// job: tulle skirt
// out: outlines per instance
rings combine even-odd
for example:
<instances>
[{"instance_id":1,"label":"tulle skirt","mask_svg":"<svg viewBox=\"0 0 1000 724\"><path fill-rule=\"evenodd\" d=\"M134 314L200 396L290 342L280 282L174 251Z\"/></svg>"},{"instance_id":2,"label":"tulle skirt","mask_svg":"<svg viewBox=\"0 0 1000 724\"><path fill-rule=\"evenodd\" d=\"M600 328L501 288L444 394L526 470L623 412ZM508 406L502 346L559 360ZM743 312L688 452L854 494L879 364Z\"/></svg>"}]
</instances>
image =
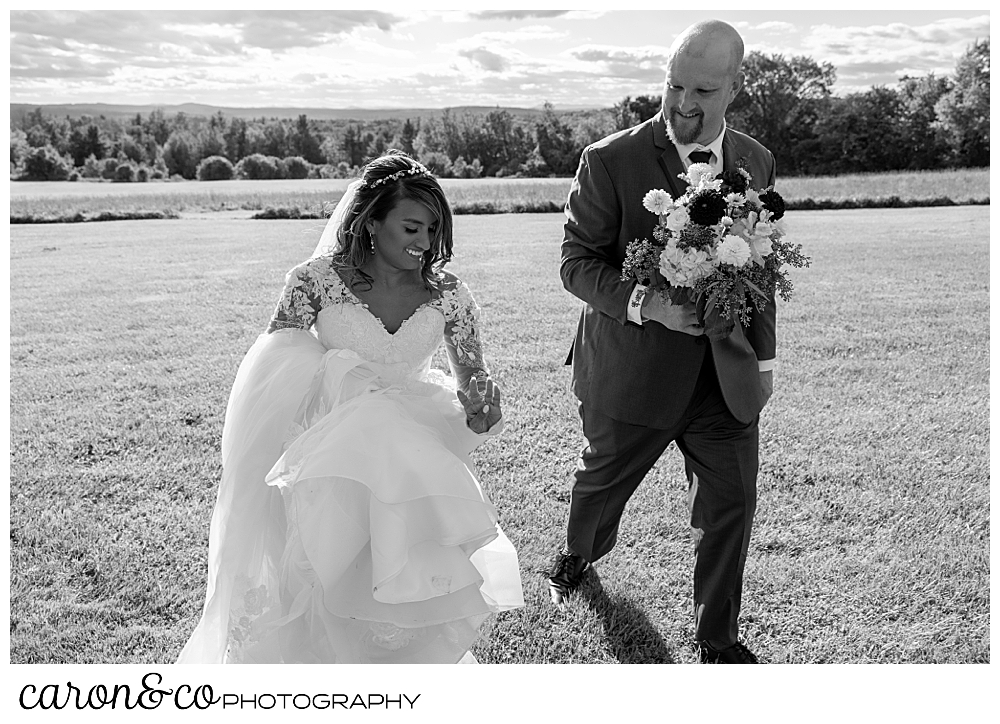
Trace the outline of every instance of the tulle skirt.
<instances>
[{"instance_id":1,"label":"tulle skirt","mask_svg":"<svg viewBox=\"0 0 1000 724\"><path fill-rule=\"evenodd\" d=\"M469 430L449 379L437 372L416 380L404 367L369 363L348 350L326 350L309 332L286 330L260 336L241 365L229 402L222 444L224 472L210 532L208 592L201 621L180 655L178 663L456 663L473 661L468 652L484 621L492 613L524 605L515 550L497 524L497 515L474 475L469 453L486 438Z\"/></svg>"}]
</instances>

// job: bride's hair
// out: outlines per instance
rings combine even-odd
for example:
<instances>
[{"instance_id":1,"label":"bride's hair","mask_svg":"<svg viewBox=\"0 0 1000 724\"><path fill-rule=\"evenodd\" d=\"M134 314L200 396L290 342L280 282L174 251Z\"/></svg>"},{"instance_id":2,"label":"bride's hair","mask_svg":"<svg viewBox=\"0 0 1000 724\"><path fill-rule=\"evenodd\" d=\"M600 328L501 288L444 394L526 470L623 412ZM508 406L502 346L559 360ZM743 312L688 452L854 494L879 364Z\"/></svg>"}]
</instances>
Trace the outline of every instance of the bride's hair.
<instances>
[{"instance_id":1,"label":"bride's hair","mask_svg":"<svg viewBox=\"0 0 1000 724\"><path fill-rule=\"evenodd\" d=\"M424 255L421 271L425 284L430 288L437 288L442 267L452 258L453 239L451 210L439 182L426 168L403 151L391 149L364 167L360 178L355 184L354 196L336 232L338 242L332 256L338 266L350 275L352 284L371 284L371 278L360 269L372 254L372 239L367 227L368 220L383 221L392 209L403 199L409 199L425 205L436 216L437 226L428 251Z\"/></svg>"}]
</instances>

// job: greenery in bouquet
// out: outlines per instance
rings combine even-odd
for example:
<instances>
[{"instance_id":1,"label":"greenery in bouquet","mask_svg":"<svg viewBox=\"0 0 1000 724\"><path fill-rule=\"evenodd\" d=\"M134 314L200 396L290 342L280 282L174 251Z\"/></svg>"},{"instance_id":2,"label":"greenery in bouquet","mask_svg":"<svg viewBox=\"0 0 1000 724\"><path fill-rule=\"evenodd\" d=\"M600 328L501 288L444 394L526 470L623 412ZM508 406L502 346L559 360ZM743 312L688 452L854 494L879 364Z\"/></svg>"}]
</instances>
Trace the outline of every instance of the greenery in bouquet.
<instances>
[{"instance_id":1,"label":"greenery in bouquet","mask_svg":"<svg viewBox=\"0 0 1000 724\"><path fill-rule=\"evenodd\" d=\"M783 198L771 187L758 192L750 187L751 175L742 167L715 176L710 165L695 163L681 177L689 183L687 191L675 201L662 189L651 190L643 197L643 207L659 217L651 240L636 240L627 245L622 280L634 279L678 304L689 300L697 303L700 321L713 341L728 336L736 322L748 325L753 309L760 311L778 295L787 302L794 288L787 274L787 268L808 266L810 261L802 252L801 245L786 241Z\"/></svg>"}]
</instances>

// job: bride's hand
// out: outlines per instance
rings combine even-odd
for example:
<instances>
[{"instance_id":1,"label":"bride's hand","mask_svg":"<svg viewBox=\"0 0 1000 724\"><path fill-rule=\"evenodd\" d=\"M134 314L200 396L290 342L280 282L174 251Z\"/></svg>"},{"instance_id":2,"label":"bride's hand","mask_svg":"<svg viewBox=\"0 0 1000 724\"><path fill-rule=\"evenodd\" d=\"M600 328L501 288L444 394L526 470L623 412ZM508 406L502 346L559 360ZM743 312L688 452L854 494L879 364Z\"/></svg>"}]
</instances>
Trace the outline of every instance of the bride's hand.
<instances>
[{"instance_id":1,"label":"bride's hand","mask_svg":"<svg viewBox=\"0 0 1000 724\"><path fill-rule=\"evenodd\" d=\"M469 382L469 391L466 395L461 389L457 390L457 395L466 413L468 428L481 435L491 429L502 417L500 402L500 390L490 377L483 377L472 377Z\"/></svg>"}]
</instances>

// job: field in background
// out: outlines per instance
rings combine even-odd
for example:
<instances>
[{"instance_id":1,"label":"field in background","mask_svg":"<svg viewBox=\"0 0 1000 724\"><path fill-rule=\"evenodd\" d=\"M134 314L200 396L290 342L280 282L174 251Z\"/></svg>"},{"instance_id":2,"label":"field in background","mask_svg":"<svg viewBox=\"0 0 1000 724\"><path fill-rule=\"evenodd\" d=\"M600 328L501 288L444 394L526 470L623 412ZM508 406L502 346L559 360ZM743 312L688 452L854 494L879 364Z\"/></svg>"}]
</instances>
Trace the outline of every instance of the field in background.
<instances>
[{"instance_id":1,"label":"field in background","mask_svg":"<svg viewBox=\"0 0 1000 724\"><path fill-rule=\"evenodd\" d=\"M259 211L269 208L296 208L307 214L322 214L325 205L338 200L349 182L345 180L278 180L274 181L159 182L126 184L87 182L10 182L10 216L59 217L106 211L121 213L152 211L183 214L210 211L236 210ZM777 188L788 201L869 199L896 196L906 200L948 197L958 204L989 199L989 169L896 173L829 177L779 178ZM473 210L492 203L495 208L509 209L517 205L528 208L559 210L565 201L572 179L488 179L441 179L451 205L458 210Z\"/></svg>"},{"instance_id":2,"label":"field in background","mask_svg":"<svg viewBox=\"0 0 1000 724\"><path fill-rule=\"evenodd\" d=\"M813 259L813 267L793 272L798 297L780 307L775 394L761 418L760 502L747 565L742 631L749 646L768 662L989 662L989 208L790 212L788 226ZM208 528L219 475L219 443L226 401L238 364L268 319L286 271L312 251L322 222L209 218L11 227L11 313L10 662L172 662L194 625L203 602ZM520 557L527 607L497 617L474 652L482 661L502 663L692 663L691 546L686 520L682 463L674 449L656 466L629 505L618 544L565 611L550 606L543 572L563 538L572 470L582 441L565 358L580 307L558 282L560 214L456 218L456 261L449 267L469 283L483 307L486 354L504 393L506 430L475 453L482 480Z\"/></svg>"}]
</instances>

